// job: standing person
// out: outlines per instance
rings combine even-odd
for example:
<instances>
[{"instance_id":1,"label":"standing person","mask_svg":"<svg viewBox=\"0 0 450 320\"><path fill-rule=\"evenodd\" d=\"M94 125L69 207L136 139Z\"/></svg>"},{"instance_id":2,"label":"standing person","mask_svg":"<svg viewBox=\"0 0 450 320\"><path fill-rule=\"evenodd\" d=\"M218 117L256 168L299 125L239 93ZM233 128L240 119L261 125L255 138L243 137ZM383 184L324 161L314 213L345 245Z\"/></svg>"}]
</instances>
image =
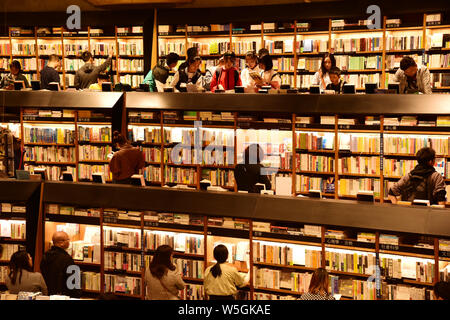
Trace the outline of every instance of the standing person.
<instances>
[{"instance_id":1,"label":"standing person","mask_svg":"<svg viewBox=\"0 0 450 320\"><path fill-rule=\"evenodd\" d=\"M0 88L11 90L14 89L14 81L23 81L26 88L30 87L30 86L27 79L21 72L21 65L19 61L15 60L10 63L10 73L4 77L3 78L0 83Z\"/></svg>"},{"instance_id":2,"label":"standing person","mask_svg":"<svg viewBox=\"0 0 450 320\"><path fill-rule=\"evenodd\" d=\"M54 82L60 83L60 78L59 74L57 70L60 66L60 62L59 56L53 54L49 56L49 59L47 64L40 72L41 89L50 89L49 84L49 83Z\"/></svg>"},{"instance_id":3,"label":"standing person","mask_svg":"<svg viewBox=\"0 0 450 320\"><path fill-rule=\"evenodd\" d=\"M32 265L32 259L30 255L25 251L21 251L19 250L12 255L10 260L9 267L9 272L6 278L6 284L8 291L12 294L17 294L21 291L30 292L42 292L43 295L47 295L48 293L47 287L43 277L39 272L33 272Z\"/></svg>"},{"instance_id":4,"label":"standing person","mask_svg":"<svg viewBox=\"0 0 450 320\"><path fill-rule=\"evenodd\" d=\"M394 77L394 81L399 83L399 93L418 93L431 94L432 92L430 80L431 78L430 73L426 66L421 66L419 69L414 59L408 56L404 56L400 62L400 69L395 73Z\"/></svg>"},{"instance_id":5,"label":"standing person","mask_svg":"<svg viewBox=\"0 0 450 320\"><path fill-rule=\"evenodd\" d=\"M299 300L335 300L334 296L329 293L329 276L327 271L323 268L319 268L314 271L312 276L308 292L303 294L302 295Z\"/></svg>"},{"instance_id":6,"label":"standing person","mask_svg":"<svg viewBox=\"0 0 450 320\"><path fill-rule=\"evenodd\" d=\"M197 56L188 58L188 65L186 68L182 69L179 68L174 77L170 85L170 86L175 88L179 93L181 90L182 84L186 85L194 86L195 90L200 91L204 88L202 86L203 82L203 78L201 73L199 69L200 63L201 65L201 60L200 56Z\"/></svg>"},{"instance_id":7,"label":"standing person","mask_svg":"<svg viewBox=\"0 0 450 320\"><path fill-rule=\"evenodd\" d=\"M436 204L445 205L446 197L445 183L441 174L437 172L434 167L435 161L435 152L432 148L426 147L420 149L416 154L416 156L418 163L413 170L404 176L389 189L388 196L392 203L396 204L398 200L397 197L401 196L401 200L411 202L415 199L429 200L431 204Z\"/></svg>"},{"instance_id":8,"label":"standing person","mask_svg":"<svg viewBox=\"0 0 450 320\"><path fill-rule=\"evenodd\" d=\"M81 288L73 288L69 286L75 283L70 280L78 274L72 274L68 268L75 265L73 258L66 252L70 245L70 240L68 234L62 231L58 231L53 234L52 239L53 245L44 255L40 265L40 269L47 286L49 295L65 295L76 298L81 296ZM75 279L75 282L81 283L81 279Z\"/></svg>"},{"instance_id":9,"label":"standing person","mask_svg":"<svg viewBox=\"0 0 450 320\"><path fill-rule=\"evenodd\" d=\"M244 152L244 163L236 165L234 170L234 174L238 190L247 191L250 193L259 193L259 190L256 186L257 183L261 183L265 185L267 190L271 190L271 183L267 175L263 174L262 169L265 167L260 163L264 158L264 152L258 144L254 144L247 147Z\"/></svg>"},{"instance_id":10,"label":"standing person","mask_svg":"<svg viewBox=\"0 0 450 320\"><path fill-rule=\"evenodd\" d=\"M245 88L249 90L254 91L255 85L256 87L255 82L251 76L250 77L250 73L255 73L260 74L261 71L258 65L258 57L254 51L248 51L245 56L246 66L241 72L241 76L242 84Z\"/></svg>"},{"instance_id":11,"label":"standing person","mask_svg":"<svg viewBox=\"0 0 450 320\"><path fill-rule=\"evenodd\" d=\"M275 89L279 89L281 85L281 78L279 74L273 68L273 63L272 59L270 55L264 55L259 61L259 68L261 69L260 73L262 80L255 80L255 83L258 88L269 85L273 88Z\"/></svg>"},{"instance_id":12,"label":"standing person","mask_svg":"<svg viewBox=\"0 0 450 320\"><path fill-rule=\"evenodd\" d=\"M337 67L332 67L329 72L329 76L331 83L327 85L326 90L333 90L336 92L335 93L339 94L343 92L343 86L347 83L340 78L341 72L341 70Z\"/></svg>"},{"instance_id":13,"label":"standing person","mask_svg":"<svg viewBox=\"0 0 450 320\"><path fill-rule=\"evenodd\" d=\"M331 53L326 53L322 59L320 69L314 75L312 81L312 85L319 85L321 89L321 90L325 90L328 84L332 83L331 82L329 75L329 70L330 72L331 68L336 66L336 61L334 55L330 54Z\"/></svg>"},{"instance_id":14,"label":"standing person","mask_svg":"<svg viewBox=\"0 0 450 320\"><path fill-rule=\"evenodd\" d=\"M225 263L228 258L228 250L225 246L220 244L214 248L213 255L217 262L212 266L208 267L205 271L204 286L205 292L209 297L210 300L234 300L234 296L237 292L236 286L238 287L242 287L246 285L245 279L240 275L235 267Z\"/></svg>"},{"instance_id":15,"label":"standing person","mask_svg":"<svg viewBox=\"0 0 450 320\"><path fill-rule=\"evenodd\" d=\"M168 245L161 245L156 250L148 269L146 271L145 276L146 300L179 300L179 290L184 289L185 284L180 273L176 269L176 267L173 263L173 248Z\"/></svg>"},{"instance_id":16,"label":"standing person","mask_svg":"<svg viewBox=\"0 0 450 320\"><path fill-rule=\"evenodd\" d=\"M204 87L206 91L211 91L211 84L213 77L215 73L219 68L223 68L225 64L224 58L225 57L221 56L218 61L218 64L214 66L207 67L205 74L205 75L203 78L203 87Z\"/></svg>"},{"instance_id":17,"label":"standing person","mask_svg":"<svg viewBox=\"0 0 450 320\"><path fill-rule=\"evenodd\" d=\"M242 84L239 72L234 66L235 60L235 56L234 52L228 51L224 55L224 63L223 67L216 69L211 82L210 86L211 92L215 92L216 89L227 90L233 90L235 86L241 86Z\"/></svg>"},{"instance_id":18,"label":"standing person","mask_svg":"<svg viewBox=\"0 0 450 320\"><path fill-rule=\"evenodd\" d=\"M145 84L149 84L149 88L150 92L164 92L164 87L166 83L169 76L170 71L176 66L179 60L179 55L175 53L171 52L166 56L165 63L163 59L151 70L147 74L143 82Z\"/></svg>"},{"instance_id":19,"label":"standing person","mask_svg":"<svg viewBox=\"0 0 450 320\"><path fill-rule=\"evenodd\" d=\"M90 84L96 84L99 74L107 69L107 67L111 65L112 58L110 55L105 62L98 66L94 66L94 62L93 55L88 51L86 51L81 54L82 59L85 63L76 73L74 83L76 89L84 89L89 88Z\"/></svg>"},{"instance_id":20,"label":"standing person","mask_svg":"<svg viewBox=\"0 0 450 320\"><path fill-rule=\"evenodd\" d=\"M142 169L145 165L144 155L142 151L135 147L132 147L128 140L121 134L117 131L114 131L113 136L113 145L120 150L115 152L109 164L110 170L113 176L113 182L119 184L131 184L131 178L134 174L138 174L140 169Z\"/></svg>"}]
</instances>

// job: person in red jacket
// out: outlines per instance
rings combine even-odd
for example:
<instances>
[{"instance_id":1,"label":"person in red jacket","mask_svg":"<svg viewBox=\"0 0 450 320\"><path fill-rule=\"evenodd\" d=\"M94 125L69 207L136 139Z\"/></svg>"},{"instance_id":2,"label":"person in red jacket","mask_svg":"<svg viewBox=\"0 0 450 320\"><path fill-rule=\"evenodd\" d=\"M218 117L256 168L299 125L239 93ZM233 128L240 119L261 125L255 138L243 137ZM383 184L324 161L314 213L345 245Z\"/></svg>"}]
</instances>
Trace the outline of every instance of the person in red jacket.
<instances>
[{"instance_id":1,"label":"person in red jacket","mask_svg":"<svg viewBox=\"0 0 450 320\"><path fill-rule=\"evenodd\" d=\"M224 55L224 66L221 68L217 68L213 76L210 87L212 92L215 92L216 89L229 90L233 90L237 86L242 86L242 84L239 72L234 66L235 59L235 55L232 51L227 51Z\"/></svg>"}]
</instances>

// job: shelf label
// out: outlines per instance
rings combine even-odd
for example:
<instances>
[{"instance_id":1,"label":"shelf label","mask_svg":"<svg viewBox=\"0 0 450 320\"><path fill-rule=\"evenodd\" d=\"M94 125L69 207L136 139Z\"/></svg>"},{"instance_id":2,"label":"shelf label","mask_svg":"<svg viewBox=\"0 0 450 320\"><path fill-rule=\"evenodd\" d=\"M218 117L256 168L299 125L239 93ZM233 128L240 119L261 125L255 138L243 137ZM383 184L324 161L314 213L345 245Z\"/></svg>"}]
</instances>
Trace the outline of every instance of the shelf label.
<instances>
[{"instance_id":1,"label":"shelf label","mask_svg":"<svg viewBox=\"0 0 450 320\"><path fill-rule=\"evenodd\" d=\"M450 251L439 251L439 256L441 257L450 258Z\"/></svg>"},{"instance_id":2,"label":"shelf label","mask_svg":"<svg viewBox=\"0 0 450 320\"><path fill-rule=\"evenodd\" d=\"M104 217L104 222L109 223L117 223L118 221L119 220L115 217Z\"/></svg>"},{"instance_id":3,"label":"shelf label","mask_svg":"<svg viewBox=\"0 0 450 320\"><path fill-rule=\"evenodd\" d=\"M380 249L384 250L395 251L399 251L399 247L398 245L386 244L380 244Z\"/></svg>"},{"instance_id":4,"label":"shelf label","mask_svg":"<svg viewBox=\"0 0 450 320\"><path fill-rule=\"evenodd\" d=\"M338 128L341 129L349 129L352 127L349 125L338 125Z\"/></svg>"},{"instance_id":5,"label":"shelf label","mask_svg":"<svg viewBox=\"0 0 450 320\"><path fill-rule=\"evenodd\" d=\"M144 226L153 227L157 227L159 226L159 222L153 221L144 221Z\"/></svg>"}]
</instances>

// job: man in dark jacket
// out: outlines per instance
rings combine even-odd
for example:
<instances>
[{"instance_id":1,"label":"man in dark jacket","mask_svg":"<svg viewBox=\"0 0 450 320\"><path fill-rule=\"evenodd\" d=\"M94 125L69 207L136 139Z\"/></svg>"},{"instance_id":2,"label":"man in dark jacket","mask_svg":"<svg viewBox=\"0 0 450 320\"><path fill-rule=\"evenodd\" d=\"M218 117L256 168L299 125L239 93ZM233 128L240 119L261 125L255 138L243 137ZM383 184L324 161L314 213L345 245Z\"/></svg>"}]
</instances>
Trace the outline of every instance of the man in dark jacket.
<instances>
[{"instance_id":1,"label":"man in dark jacket","mask_svg":"<svg viewBox=\"0 0 450 320\"><path fill-rule=\"evenodd\" d=\"M44 255L40 265L40 269L47 286L49 295L53 295L57 294L62 295L66 295L72 297L81 297L81 288L73 288L72 286L76 281L71 281L74 276L77 276L76 272L74 273L67 268L75 265L74 261L70 255L66 251L70 244L69 236L64 232L60 231L53 234L52 240L53 245ZM78 280L81 285L81 279L76 279ZM80 278L82 274L78 274Z\"/></svg>"},{"instance_id":2,"label":"man in dark jacket","mask_svg":"<svg viewBox=\"0 0 450 320\"><path fill-rule=\"evenodd\" d=\"M419 150L416 154L418 165L409 173L403 177L389 189L388 196L392 203L397 204L397 196L401 196L401 200L412 202L414 199L429 200L430 204L436 204L445 205L446 197L445 183L441 174L437 172L434 167L435 161L435 151L431 148L426 147Z\"/></svg>"},{"instance_id":3,"label":"man in dark jacket","mask_svg":"<svg viewBox=\"0 0 450 320\"><path fill-rule=\"evenodd\" d=\"M111 64L112 58L108 57L104 63L99 66L94 66L94 61L93 57L91 53L87 51L82 53L82 60L86 63L76 72L75 77L74 84L77 89L84 89L89 88L90 85L96 83L98 78L99 73L103 72Z\"/></svg>"},{"instance_id":4,"label":"man in dark jacket","mask_svg":"<svg viewBox=\"0 0 450 320\"><path fill-rule=\"evenodd\" d=\"M59 74L57 70L60 66L60 61L59 56L53 54L48 57L50 58L49 59L47 65L42 69L40 73L41 89L50 89L49 83L54 82L60 83L60 78Z\"/></svg>"},{"instance_id":5,"label":"man in dark jacket","mask_svg":"<svg viewBox=\"0 0 450 320\"><path fill-rule=\"evenodd\" d=\"M264 184L267 190L271 190L271 183L267 174L264 170L264 166L260 163L264 158L264 152L262 148L257 144L252 144L245 149L243 157L243 163L237 164L234 170L234 174L238 189L238 190L243 191L247 191L250 193L260 193L260 188L255 184Z\"/></svg>"}]
</instances>

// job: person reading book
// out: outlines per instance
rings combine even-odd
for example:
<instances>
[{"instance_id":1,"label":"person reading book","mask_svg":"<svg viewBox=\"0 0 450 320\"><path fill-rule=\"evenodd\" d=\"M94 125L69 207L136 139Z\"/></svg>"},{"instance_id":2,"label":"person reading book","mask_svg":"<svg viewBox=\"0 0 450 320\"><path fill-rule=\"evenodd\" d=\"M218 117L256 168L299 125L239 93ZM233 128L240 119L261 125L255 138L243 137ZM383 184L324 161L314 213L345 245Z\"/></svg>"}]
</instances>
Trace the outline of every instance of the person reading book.
<instances>
[{"instance_id":1,"label":"person reading book","mask_svg":"<svg viewBox=\"0 0 450 320\"><path fill-rule=\"evenodd\" d=\"M223 55L221 56L218 61L218 65L208 66L205 72L205 76L203 78L203 86L206 91L211 91L211 84L213 77L215 73L219 68L223 68L224 64L225 64Z\"/></svg>"},{"instance_id":2,"label":"person reading book","mask_svg":"<svg viewBox=\"0 0 450 320\"><path fill-rule=\"evenodd\" d=\"M421 66L419 69L413 58L408 56L404 56L400 62L400 69L395 73L394 77L394 81L399 83L399 93L417 93L432 94L431 83L431 78L430 73L426 66Z\"/></svg>"},{"instance_id":3,"label":"person reading book","mask_svg":"<svg viewBox=\"0 0 450 320\"><path fill-rule=\"evenodd\" d=\"M176 66L179 60L179 55L171 51L165 58L165 60L161 60L152 70L150 70L144 79L143 84L149 84L149 88L150 92L162 92L169 76L170 71Z\"/></svg>"},{"instance_id":4,"label":"person reading book","mask_svg":"<svg viewBox=\"0 0 450 320\"><path fill-rule=\"evenodd\" d=\"M234 66L235 60L235 56L234 52L228 51L224 55L224 63L223 67L216 69L211 82L210 88L212 93L217 89L224 90L233 90L237 86L241 86L242 84L239 72Z\"/></svg>"},{"instance_id":5,"label":"person reading book","mask_svg":"<svg viewBox=\"0 0 450 320\"><path fill-rule=\"evenodd\" d=\"M205 292L208 296L210 300L233 300L237 292L237 287L244 287L246 284L245 278L241 275L235 267L226 263L228 258L228 250L225 245L219 244L213 249L213 255L216 262L214 265L209 267L205 270L204 285Z\"/></svg>"},{"instance_id":6,"label":"person reading book","mask_svg":"<svg viewBox=\"0 0 450 320\"><path fill-rule=\"evenodd\" d=\"M327 271L323 268L317 268L314 272L311 279L309 287L308 292L302 294L299 300L336 300L329 292L329 275Z\"/></svg>"},{"instance_id":7,"label":"person reading book","mask_svg":"<svg viewBox=\"0 0 450 320\"><path fill-rule=\"evenodd\" d=\"M37 272L33 272L33 265L31 256L27 252L23 250L19 250L12 255L10 259L9 267L9 271L5 281L8 289L9 293L13 294L17 294L22 291L27 292L42 292L43 296L48 294L47 286L41 273Z\"/></svg>"},{"instance_id":8,"label":"person reading book","mask_svg":"<svg viewBox=\"0 0 450 320\"><path fill-rule=\"evenodd\" d=\"M250 75L254 80L257 88L261 88L263 86L270 86L275 89L279 89L281 85L281 78L279 74L273 68L273 63L272 59L270 55L264 55L259 61L259 68L261 69L260 74L261 80L252 73Z\"/></svg>"},{"instance_id":9,"label":"person reading book","mask_svg":"<svg viewBox=\"0 0 450 320\"><path fill-rule=\"evenodd\" d=\"M259 193L260 191L256 184L264 184L267 190L271 190L271 183L267 175L263 171L264 168L261 162L264 158L264 152L261 147L257 144L252 144L247 147L244 152L244 156L243 163L236 165L234 170L234 174L237 185L238 190L245 191L252 193Z\"/></svg>"},{"instance_id":10,"label":"person reading book","mask_svg":"<svg viewBox=\"0 0 450 320\"><path fill-rule=\"evenodd\" d=\"M202 85L203 83L202 75L199 69L201 62L201 58L202 57L198 56L188 58L188 66L183 69L179 69L176 73L170 85L172 87L176 89L176 92L188 91L187 87L190 87L189 91L202 91L203 87Z\"/></svg>"},{"instance_id":11,"label":"person reading book","mask_svg":"<svg viewBox=\"0 0 450 320\"><path fill-rule=\"evenodd\" d=\"M325 90L327 86L327 85L331 83L329 72L330 71L332 67L336 67L336 61L334 55L329 53L326 53L322 59L320 68L314 75L311 82L312 85L319 85L321 89L321 90Z\"/></svg>"},{"instance_id":12,"label":"person reading book","mask_svg":"<svg viewBox=\"0 0 450 320\"><path fill-rule=\"evenodd\" d=\"M145 164L145 160L144 153L136 147L132 147L128 140L121 134L117 131L114 131L113 136L113 145L119 149L112 157L109 163L109 167L113 177L113 182L119 184L131 184L132 182L131 176L138 174L140 169L144 168Z\"/></svg>"},{"instance_id":13,"label":"person reading book","mask_svg":"<svg viewBox=\"0 0 450 320\"><path fill-rule=\"evenodd\" d=\"M326 90L334 90L336 94L337 93L339 94L343 92L343 87L346 82L341 79L341 70L337 67L332 67L329 72L329 76L331 83L330 83L326 86Z\"/></svg>"},{"instance_id":14,"label":"person reading book","mask_svg":"<svg viewBox=\"0 0 450 320\"><path fill-rule=\"evenodd\" d=\"M40 72L41 89L51 90L49 84L52 82L60 83L60 77L58 71L56 70L60 68L60 66L61 62L59 56L53 54L49 56L49 58L47 64Z\"/></svg>"},{"instance_id":15,"label":"person reading book","mask_svg":"<svg viewBox=\"0 0 450 320\"><path fill-rule=\"evenodd\" d=\"M110 76L106 74L102 73L101 73L99 74L98 75L97 82L89 86L89 90L96 91L102 91L102 83L109 82L110 80Z\"/></svg>"},{"instance_id":16,"label":"person reading book","mask_svg":"<svg viewBox=\"0 0 450 320\"><path fill-rule=\"evenodd\" d=\"M74 83L76 89L84 89L89 88L90 85L97 82L98 76L101 72L103 72L110 66L113 58L109 55L105 62L98 66L94 66L94 60L93 56L90 51L86 51L81 54L82 59L85 63L76 73Z\"/></svg>"},{"instance_id":17,"label":"person reading book","mask_svg":"<svg viewBox=\"0 0 450 320\"><path fill-rule=\"evenodd\" d=\"M418 163L413 170L404 176L389 189L388 193L388 197L394 205L400 196L402 201L412 202L416 199L425 200L429 200L430 204L436 204L445 205L446 197L445 183L441 174L436 171L434 167L435 161L435 152L432 148L426 147L420 149L416 154L416 156Z\"/></svg>"},{"instance_id":18,"label":"person reading book","mask_svg":"<svg viewBox=\"0 0 450 320\"><path fill-rule=\"evenodd\" d=\"M2 78L0 84L0 88L6 89L9 90L13 90L14 88L14 81L23 81L24 85L26 88L30 87L30 86L26 77L22 74L21 65L19 61L17 60L13 60L10 64L10 73Z\"/></svg>"},{"instance_id":19,"label":"person reading book","mask_svg":"<svg viewBox=\"0 0 450 320\"><path fill-rule=\"evenodd\" d=\"M179 300L179 290L184 289L185 285L180 272L173 263L173 248L168 245L161 245L156 250L148 269L145 272L145 282L146 294L145 296L146 300Z\"/></svg>"},{"instance_id":20,"label":"person reading book","mask_svg":"<svg viewBox=\"0 0 450 320\"><path fill-rule=\"evenodd\" d=\"M243 86L249 91L255 91L255 87L256 87L255 81L250 75L250 73L258 75L260 75L261 70L259 69L258 62L258 58L255 52L254 51L250 51L246 53L245 59L246 63L246 67L241 71L241 75L242 85Z\"/></svg>"}]
</instances>

